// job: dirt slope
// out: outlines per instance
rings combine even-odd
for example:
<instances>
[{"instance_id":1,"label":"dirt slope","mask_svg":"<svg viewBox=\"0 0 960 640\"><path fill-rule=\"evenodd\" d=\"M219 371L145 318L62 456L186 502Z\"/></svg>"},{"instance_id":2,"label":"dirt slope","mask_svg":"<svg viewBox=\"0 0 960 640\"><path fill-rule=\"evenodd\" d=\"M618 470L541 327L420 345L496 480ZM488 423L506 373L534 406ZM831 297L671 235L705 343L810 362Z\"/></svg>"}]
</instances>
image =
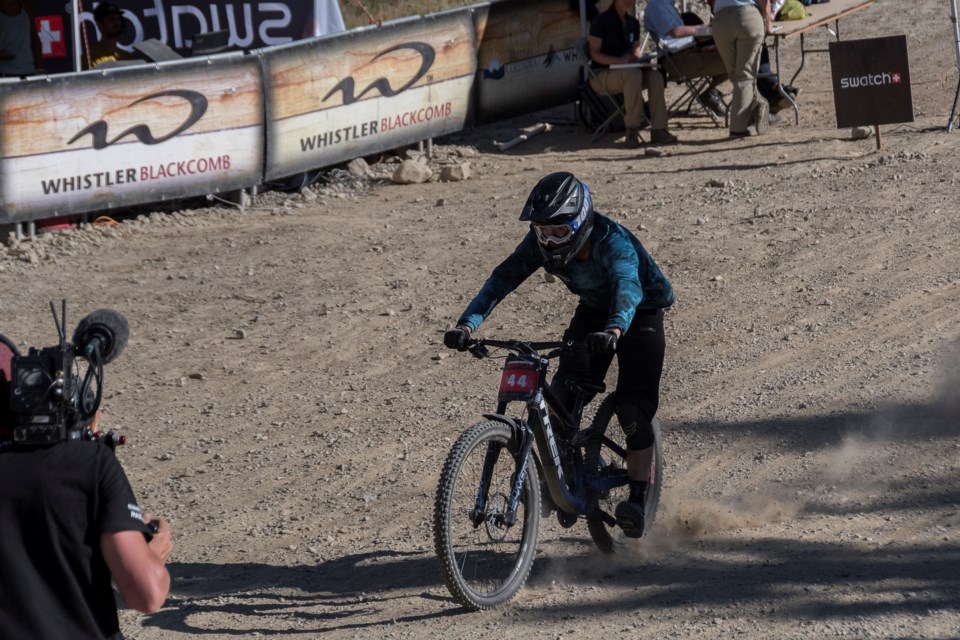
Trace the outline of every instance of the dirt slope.
<instances>
[{"instance_id":1,"label":"dirt slope","mask_svg":"<svg viewBox=\"0 0 960 640\"><path fill-rule=\"evenodd\" d=\"M960 637L960 349L960 220L957 203L959 135L943 132L957 80L947 2L882 0L842 24L845 39L898 33L908 15L916 123L883 128L883 149L835 129L827 57L813 57L801 77L802 124L777 127L766 137L730 142L702 116L673 121L682 142L657 158L624 149L610 137L593 146L567 108L479 130L437 146L441 159L458 147L476 146L470 181L420 185L317 185L298 195L268 194L248 210L201 209L41 239L0 251L3 331L23 346L53 344L47 301L68 297L74 322L95 307L116 307L130 320L129 350L107 370L106 423L129 437L120 454L143 506L170 519L175 532L172 596L158 615L122 614L125 635L140 639L270 637L379 638L685 638ZM668 316L668 356L661 409L667 458L663 510L655 530L628 558L612 562L593 549L584 525L567 530L545 521L533 573L515 602L501 610L467 615L450 600L431 549L432 503L441 464L456 435L493 407L498 366L442 350L441 334L525 230L515 217L528 191L542 173L571 169L592 186L597 206L639 235L673 281L679 300ZM575 304L570 295L538 274L496 310L482 331L489 336L546 339L559 336ZM500 155L490 144L546 117L556 124L553 130ZM796 43L785 48L784 61L796 64Z\"/></svg>"}]
</instances>

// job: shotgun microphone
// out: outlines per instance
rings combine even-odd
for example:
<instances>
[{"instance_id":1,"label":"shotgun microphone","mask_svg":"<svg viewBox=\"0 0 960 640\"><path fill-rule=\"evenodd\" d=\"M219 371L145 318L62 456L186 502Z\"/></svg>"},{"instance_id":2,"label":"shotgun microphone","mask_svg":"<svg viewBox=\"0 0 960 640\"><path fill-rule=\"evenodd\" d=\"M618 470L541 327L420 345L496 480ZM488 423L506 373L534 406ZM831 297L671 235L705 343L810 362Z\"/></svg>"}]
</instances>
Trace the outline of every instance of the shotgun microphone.
<instances>
[{"instance_id":1,"label":"shotgun microphone","mask_svg":"<svg viewBox=\"0 0 960 640\"><path fill-rule=\"evenodd\" d=\"M79 348L89 357L95 349L99 350L101 362L107 364L116 358L125 348L129 335L129 328L126 319L118 312L108 309L99 309L92 312L80 321L75 330L72 341Z\"/></svg>"}]
</instances>

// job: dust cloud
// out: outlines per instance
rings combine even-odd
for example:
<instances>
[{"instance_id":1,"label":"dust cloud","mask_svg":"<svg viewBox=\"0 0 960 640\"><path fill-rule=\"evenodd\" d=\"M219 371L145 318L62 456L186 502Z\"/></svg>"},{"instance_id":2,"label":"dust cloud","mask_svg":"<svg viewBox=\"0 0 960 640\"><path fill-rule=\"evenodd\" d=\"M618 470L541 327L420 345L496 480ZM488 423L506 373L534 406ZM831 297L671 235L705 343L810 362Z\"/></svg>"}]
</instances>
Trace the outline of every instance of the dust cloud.
<instances>
[{"instance_id":1,"label":"dust cloud","mask_svg":"<svg viewBox=\"0 0 960 640\"><path fill-rule=\"evenodd\" d=\"M654 537L666 545L671 545L675 548L687 541L696 540L713 533L757 528L785 521L800 512L801 506L776 496L756 494L735 500L721 499L714 502L694 497L675 494L671 496L665 495L661 505L660 530L654 532Z\"/></svg>"}]
</instances>

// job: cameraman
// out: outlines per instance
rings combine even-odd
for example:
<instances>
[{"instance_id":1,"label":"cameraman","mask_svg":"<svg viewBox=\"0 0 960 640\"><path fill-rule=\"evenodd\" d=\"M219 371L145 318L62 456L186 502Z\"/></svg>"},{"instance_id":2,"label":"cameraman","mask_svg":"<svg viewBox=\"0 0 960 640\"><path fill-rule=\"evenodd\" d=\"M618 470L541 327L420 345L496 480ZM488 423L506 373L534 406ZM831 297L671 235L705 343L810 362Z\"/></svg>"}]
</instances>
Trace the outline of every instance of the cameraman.
<instances>
[{"instance_id":1,"label":"cameraman","mask_svg":"<svg viewBox=\"0 0 960 640\"><path fill-rule=\"evenodd\" d=\"M123 600L132 608L149 614L163 606L171 581L164 565L172 549L170 529L164 520L154 520L157 529L151 536L149 515L141 513L130 485L112 450L102 443L85 440L67 441L43 447L14 444L9 411L10 349L0 341L0 523L4 523L0 541L0 638L56 639L122 638L111 582L112 577Z\"/></svg>"}]
</instances>

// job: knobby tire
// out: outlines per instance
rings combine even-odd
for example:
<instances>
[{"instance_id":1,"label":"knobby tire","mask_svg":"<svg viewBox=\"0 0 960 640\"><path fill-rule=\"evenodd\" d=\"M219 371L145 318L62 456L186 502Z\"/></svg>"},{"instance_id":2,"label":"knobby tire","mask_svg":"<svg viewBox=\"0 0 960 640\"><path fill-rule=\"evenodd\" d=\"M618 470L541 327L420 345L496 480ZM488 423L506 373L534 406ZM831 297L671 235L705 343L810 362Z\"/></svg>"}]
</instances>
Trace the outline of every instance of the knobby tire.
<instances>
[{"instance_id":1,"label":"knobby tire","mask_svg":"<svg viewBox=\"0 0 960 640\"><path fill-rule=\"evenodd\" d=\"M540 483L532 454L528 457L525 480L515 523L511 526L505 526L497 520L507 503L516 469L515 457L518 444L513 441L511 430L507 425L494 421L484 421L473 426L463 433L450 450L442 471L435 501L433 526L435 549L446 585L455 599L469 610L484 610L510 601L523 585L529 575L535 555L540 516ZM476 526L469 516L474 509L486 452L491 441L503 445L494 467L483 521Z\"/></svg>"},{"instance_id":2,"label":"knobby tire","mask_svg":"<svg viewBox=\"0 0 960 640\"><path fill-rule=\"evenodd\" d=\"M602 476L626 474L626 458L609 445L611 441L626 451L625 438L615 418L616 397L612 394L606 397L598 408L591 427L603 435L603 439L598 438L585 445L584 462L588 472ZM663 455L659 421L654 417L653 428L655 437L653 469L645 501L645 514L644 533L649 532L657 513L662 486ZM604 554L623 553L634 539L626 537L617 525L609 526L602 519L588 515L587 522L589 531L595 544ZM630 497L628 485L593 494L590 498L591 505L595 504L609 514L613 514L618 503Z\"/></svg>"}]
</instances>

